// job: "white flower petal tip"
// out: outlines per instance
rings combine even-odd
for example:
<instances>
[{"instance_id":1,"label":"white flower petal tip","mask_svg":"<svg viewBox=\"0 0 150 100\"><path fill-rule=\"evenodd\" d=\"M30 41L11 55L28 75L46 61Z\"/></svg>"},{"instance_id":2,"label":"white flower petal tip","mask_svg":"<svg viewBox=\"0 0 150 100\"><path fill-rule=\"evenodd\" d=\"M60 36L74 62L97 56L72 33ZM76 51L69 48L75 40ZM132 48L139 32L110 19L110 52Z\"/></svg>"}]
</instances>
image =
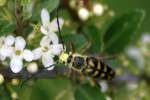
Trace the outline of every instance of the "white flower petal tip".
<instances>
[{"instance_id":1,"label":"white flower petal tip","mask_svg":"<svg viewBox=\"0 0 150 100\"><path fill-rule=\"evenodd\" d=\"M15 41L15 37L11 35L9 35L5 38L4 43L4 44L9 46L13 45L14 41Z\"/></svg>"},{"instance_id":2,"label":"white flower petal tip","mask_svg":"<svg viewBox=\"0 0 150 100\"><path fill-rule=\"evenodd\" d=\"M42 47L47 46L49 45L51 40L48 36L44 36L40 42L40 44Z\"/></svg>"},{"instance_id":3,"label":"white flower petal tip","mask_svg":"<svg viewBox=\"0 0 150 100\"><path fill-rule=\"evenodd\" d=\"M58 44L59 42L58 36L54 33L51 33L49 37L50 37L53 44Z\"/></svg>"},{"instance_id":4,"label":"white flower petal tip","mask_svg":"<svg viewBox=\"0 0 150 100\"><path fill-rule=\"evenodd\" d=\"M33 53L29 50L25 49L23 53L23 57L26 61L31 62L32 61L34 57Z\"/></svg>"},{"instance_id":5,"label":"white flower petal tip","mask_svg":"<svg viewBox=\"0 0 150 100\"><path fill-rule=\"evenodd\" d=\"M63 45L61 44L57 44L59 45L54 45L50 46L52 47L51 50L52 48L52 53L55 55L59 55L63 50Z\"/></svg>"},{"instance_id":6,"label":"white flower petal tip","mask_svg":"<svg viewBox=\"0 0 150 100\"><path fill-rule=\"evenodd\" d=\"M19 36L20 37L16 37L15 44L15 48L18 50L23 50L25 48L26 42L23 37Z\"/></svg>"},{"instance_id":7,"label":"white flower petal tip","mask_svg":"<svg viewBox=\"0 0 150 100\"><path fill-rule=\"evenodd\" d=\"M12 72L17 73L18 73L22 70L23 66L23 62L22 59L14 58L13 58L10 63L10 67L12 71Z\"/></svg>"},{"instance_id":8,"label":"white flower petal tip","mask_svg":"<svg viewBox=\"0 0 150 100\"><path fill-rule=\"evenodd\" d=\"M46 69L49 71L53 70L55 66L52 66Z\"/></svg>"},{"instance_id":9,"label":"white flower petal tip","mask_svg":"<svg viewBox=\"0 0 150 100\"><path fill-rule=\"evenodd\" d=\"M0 56L0 61L3 61L7 58L5 56L1 55Z\"/></svg>"},{"instance_id":10,"label":"white flower petal tip","mask_svg":"<svg viewBox=\"0 0 150 100\"><path fill-rule=\"evenodd\" d=\"M59 18L59 24L61 29L64 23L64 19L63 18Z\"/></svg>"},{"instance_id":11,"label":"white flower petal tip","mask_svg":"<svg viewBox=\"0 0 150 100\"><path fill-rule=\"evenodd\" d=\"M6 57L10 57L13 53L13 47L7 46L8 45L3 45L0 52L2 56Z\"/></svg>"},{"instance_id":12,"label":"white flower petal tip","mask_svg":"<svg viewBox=\"0 0 150 100\"><path fill-rule=\"evenodd\" d=\"M33 60L37 60L40 59L41 55L42 57L42 52L41 48L36 48L38 49L35 49L32 51L34 55L34 56Z\"/></svg>"},{"instance_id":13,"label":"white flower petal tip","mask_svg":"<svg viewBox=\"0 0 150 100\"><path fill-rule=\"evenodd\" d=\"M42 27L40 29L43 34L46 35L48 34L48 32L45 28L44 26L40 26Z\"/></svg>"},{"instance_id":14,"label":"white flower petal tip","mask_svg":"<svg viewBox=\"0 0 150 100\"><path fill-rule=\"evenodd\" d=\"M47 9L43 8L41 12L41 16L42 24L44 27L48 25L50 20L50 18L49 13Z\"/></svg>"},{"instance_id":15,"label":"white flower petal tip","mask_svg":"<svg viewBox=\"0 0 150 100\"><path fill-rule=\"evenodd\" d=\"M43 55L42 60L42 62L45 68L46 68L54 64L54 62L53 58L49 55L45 55L47 54Z\"/></svg>"},{"instance_id":16,"label":"white flower petal tip","mask_svg":"<svg viewBox=\"0 0 150 100\"><path fill-rule=\"evenodd\" d=\"M56 18L53 20L52 21L50 24L51 31L52 29L54 32L58 31L58 27L57 20ZM61 29L64 23L64 22L63 18L59 18L58 20L60 29Z\"/></svg>"}]
</instances>

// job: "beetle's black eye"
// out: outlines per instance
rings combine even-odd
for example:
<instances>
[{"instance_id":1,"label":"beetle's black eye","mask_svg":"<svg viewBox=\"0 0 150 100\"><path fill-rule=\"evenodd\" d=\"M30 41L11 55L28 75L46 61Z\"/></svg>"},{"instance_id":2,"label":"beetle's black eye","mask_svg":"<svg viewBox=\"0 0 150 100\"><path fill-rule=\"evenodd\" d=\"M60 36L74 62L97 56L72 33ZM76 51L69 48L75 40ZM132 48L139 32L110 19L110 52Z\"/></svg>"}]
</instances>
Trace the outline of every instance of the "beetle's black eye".
<instances>
[{"instance_id":1,"label":"beetle's black eye","mask_svg":"<svg viewBox=\"0 0 150 100\"><path fill-rule=\"evenodd\" d=\"M77 68L81 68L84 64L84 58L82 57L76 57L75 56L73 65L77 67Z\"/></svg>"}]
</instances>

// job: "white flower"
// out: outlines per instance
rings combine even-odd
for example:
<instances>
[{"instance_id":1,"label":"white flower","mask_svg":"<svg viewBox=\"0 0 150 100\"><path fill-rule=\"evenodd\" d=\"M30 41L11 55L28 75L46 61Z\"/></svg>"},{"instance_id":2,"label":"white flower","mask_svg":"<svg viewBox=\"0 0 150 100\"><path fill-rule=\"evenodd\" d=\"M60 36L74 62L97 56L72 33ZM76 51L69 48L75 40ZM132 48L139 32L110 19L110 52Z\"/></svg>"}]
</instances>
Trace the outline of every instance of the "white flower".
<instances>
[{"instance_id":1,"label":"white flower","mask_svg":"<svg viewBox=\"0 0 150 100\"><path fill-rule=\"evenodd\" d=\"M142 45L150 43L150 34L148 33L144 33L144 35L142 35L141 42L144 44Z\"/></svg>"},{"instance_id":2,"label":"white flower","mask_svg":"<svg viewBox=\"0 0 150 100\"><path fill-rule=\"evenodd\" d=\"M55 32L59 31L58 30L57 19L56 19L54 19L54 20L50 22L50 17L48 11L46 9L42 9L41 14L42 25L41 28L41 32L50 38L53 43L54 44L58 44L59 40L58 42L58 38ZM61 29L64 22L62 18L59 18L59 20L58 18L60 27Z\"/></svg>"},{"instance_id":3,"label":"white flower","mask_svg":"<svg viewBox=\"0 0 150 100\"><path fill-rule=\"evenodd\" d=\"M99 83L101 87L101 91L104 93L108 91L108 85L106 81L102 81Z\"/></svg>"},{"instance_id":4,"label":"white flower","mask_svg":"<svg viewBox=\"0 0 150 100\"><path fill-rule=\"evenodd\" d=\"M30 50L26 49L25 48L26 42L23 37L19 37L21 36L17 37L16 37L15 41L15 45L13 49L13 53L11 58L10 67L13 72L16 73L20 72L23 67L23 59L24 59L29 62L31 62L33 59L33 54Z\"/></svg>"},{"instance_id":5,"label":"white flower","mask_svg":"<svg viewBox=\"0 0 150 100\"><path fill-rule=\"evenodd\" d=\"M12 53L13 49L12 45L14 44L15 38L11 35L6 36L8 37L1 37L0 40L0 60L3 60L1 61L5 60L6 57L10 57Z\"/></svg>"},{"instance_id":6,"label":"white flower","mask_svg":"<svg viewBox=\"0 0 150 100\"><path fill-rule=\"evenodd\" d=\"M144 62L145 62L144 58L142 54L142 53L139 48L131 47L126 50L128 51L126 51L128 56L135 61L135 65L136 63L138 67L142 69L143 69L143 68L145 64Z\"/></svg>"},{"instance_id":7,"label":"white flower","mask_svg":"<svg viewBox=\"0 0 150 100\"><path fill-rule=\"evenodd\" d=\"M34 56L34 60L36 60L40 58L42 58L42 62L44 66L45 67L49 67L54 64L54 62L53 58L55 55L59 55L60 53L63 49L63 48L62 44L56 44L50 45L50 41L51 41L49 37L45 36L46 37L43 37L40 43L40 47L35 49L34 51L33 49ZM51 70L55 67L53 65L51 68L48 69Z\"/></svg>"},{"instance_id":8,"label":"white flower","mask_svg":"<svg viewBox=\"0 0 150 100\"><path fill-rule=\"evenodd\" d=\"M5 37L3 36L1 37L0 38L0 59L1 61L5 60L5 57L1 54L2 46L3 46Z\"/></svg>"}]
</instances>

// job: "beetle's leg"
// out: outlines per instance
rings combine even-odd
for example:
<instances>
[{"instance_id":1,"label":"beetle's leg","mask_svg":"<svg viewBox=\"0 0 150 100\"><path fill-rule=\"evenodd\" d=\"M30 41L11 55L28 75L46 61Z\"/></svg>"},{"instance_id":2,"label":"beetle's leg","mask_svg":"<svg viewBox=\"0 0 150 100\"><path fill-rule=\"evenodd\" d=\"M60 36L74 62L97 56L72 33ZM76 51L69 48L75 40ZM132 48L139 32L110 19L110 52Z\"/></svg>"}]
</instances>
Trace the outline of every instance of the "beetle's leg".
<instances>
[{"instance_id":1,"label":"beetle's leg","mask_svg":"<svg viewBox=\"0 0 150 100\"><path fill-rule=\"evenodd\" d=\"M84 54L91 46L91 42L86 42L80 49L81 52L79 53Z\"/></svg>"}]
</instances>

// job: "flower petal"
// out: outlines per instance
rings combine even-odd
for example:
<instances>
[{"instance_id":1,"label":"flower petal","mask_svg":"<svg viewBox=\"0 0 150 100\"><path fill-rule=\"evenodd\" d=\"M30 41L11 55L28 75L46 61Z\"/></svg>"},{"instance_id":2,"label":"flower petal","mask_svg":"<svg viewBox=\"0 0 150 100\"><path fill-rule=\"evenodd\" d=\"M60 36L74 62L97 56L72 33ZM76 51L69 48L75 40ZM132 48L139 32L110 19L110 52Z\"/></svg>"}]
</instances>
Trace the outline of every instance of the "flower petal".
<instances>
[{"instance_id":1,"label":"flower petal","mask_svg":"<svg viewBox=\"0 0 150 100\"><path fill-rule=\"evenodd\" d=\"M56 18L53 20L52 21L49 26L49 27L51 30L49 31L54 32L58 31L58 27L57 20ZM58 21L59 21L59 25L60 29L61 29L64 23L64 20L61 18L59 18Z\"/></svg>"},{"instance_id":2,"label":"flower petal","mask_svg":"<svg viewBox=\"0 0 150 100\"><path fill-rule=\"evenodd\" d=\"M41 48L37 48L32 51L34 56L34 60L35 60L39 59L42 55L42 51Z\"/></svg>"},{"instance_id":3,"label":"flower petal","mask_svg":"<svg viewBox=\"0 0 150 100\"><path fill-rule=\"evenodd\" d=\"M48 34L48 30L46 30L44 26L40 26L42 27L40 29L43 34L46 35Z\"/></svg>"},{"instance_id":4,"label":"flower petal","mask_svg":"<svg viewBox=\"0 0 150 100\"><path fill-rule=\"evenodd\" d=\"M59 41L58 37L56 33L50 33L49 36L50 37L53 44L58 44L59 42Z\"/></svg>"},{"instance_id":5,"label":"flower petal","mask_svg":"<svg viewBox=\"0 0 150 100\"><path fill-rule=\"evenodd\" d=\"M30 50L26 49L23 51L23 57L26 61L31 62L33 60L34 56L32 52Z\"/></svg>"},{"instance_id":6,"label":"flower petal","mask_svg":"<svg viewBox=\"0 0 150 100\"><path fill-rule=\"evenodd\" d=\"M58 44L56 45L52 45L51 44L50 49L52 53L52 54L57 55L59 55L63 49L63 45L62 44Z\"/></svg>"},{"instance_id":7,"label":"flower petal","mask_svg":"<svg viewBox=\"0 0 150 100\"><path fill-rule=\"evenodd\" d=\"M49 12L48 13L47 9L43 8L41 12L41 16L42 24L44 27L47 27L49 23L50 19Z\"/></svg>"},{"instance_id":8,"label":"flower petal","mask_svg":"<svg viewBox=\"0 0 150 100\"><path fill-rule=\"evenodd\" d=\"M3 45L0 51L0 54L5 57L11 57L9 56L13 55L13 47L7 46L8 45Z\"/></svg>"},{"instance_id":9,"label":"flower petal","mask_svg":"<svg viewBox=\"0 0 150 100\"><path fill-rule=\"evenodd\" d=\"M54 64L54 62L53 57L49 54L44 54L42 57L42 62L45 68L46 68ZM51 70L55 67L53 66L47 69Z\"/></svg>"},{"instance_id":10,"label":"flower petal","mask_svg":"<svg viewBox=\"0 0 150 100\"><path fill-rule=\"evenodd\" d=\"M11 35L9 35L5 38L4 43L4 44L9 46L13 45L14 41L15 41L15 37Z\"/></svg>"},{"instance_id":11,"label":"flower petal","mask_svg":"<svg viewBox=\"0 0 150 100\"><path fill-rule=\"evenodd\" d=\"M40 45L43 47L50 45L51 38L47 36L44 36L40 42Z\"/></svg>"},{"instance_id":12,"label":"flower petal","mask_svg":"<svg viewBox=\"0 0 150 100\"><path fill-rule=\"evenodd\" d=\"M5 56L1 55L0 56L0 61L3 61L7 58Z\"/></svg>"},{"instance_id":13,"label":"flower petal","mask_svg":"<svg viewBox=\"0 0 150 100\"><path fill-rule=\"evenodd\" d=\"M15 56L12 60L11 58L10 67L12 71L12 72L17 73L21 71L23 67L23 63L22 59L20 59L16 57Z\"/></svg>"},{"instance_id":14,"label":"flower petal","mask_svg":"<svg viewBox=\"0 0 150 100\"><path fill-rule=\"evenodd\" d=\"M20 37L16 37L15 44L15 49L18 50L23 50L25 48L26 42L23 37L19 36Z\"/></svg>"}]
</instances>

